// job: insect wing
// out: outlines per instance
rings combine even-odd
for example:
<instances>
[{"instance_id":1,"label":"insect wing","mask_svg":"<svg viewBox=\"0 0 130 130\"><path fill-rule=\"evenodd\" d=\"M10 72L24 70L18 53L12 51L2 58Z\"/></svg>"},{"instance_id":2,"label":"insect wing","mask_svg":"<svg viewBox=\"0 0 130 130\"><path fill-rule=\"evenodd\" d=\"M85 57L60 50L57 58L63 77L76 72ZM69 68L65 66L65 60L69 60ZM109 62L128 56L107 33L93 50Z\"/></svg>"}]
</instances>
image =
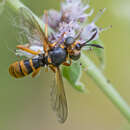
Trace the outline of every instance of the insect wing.
<instances>
[{"instance_id":1,"label":"insect wing","mask_svg":"<svg viewBox=\"0 0 130 130\"><path fill-rule=\"evenodd\" d=\"M67 118L68 113L67 102L65 94L63 82L60 70L58 67L55 75L55 79L54 79L52 88L51 93L51 97L52 107L55 112L56 110L57 118L58 116L58 120L60 123L64 123Z\"/></svg>"},{"instance_id":2,"label":"insect wing","mask_svg":"<svg viewBox=\"0 0 130 130\"><path fill-rule=\"evenodd\" d=\"M20 29L24 30L23 31L23 33L29 41L30 42L31 40L33 44L34 42L32 41L35 41L38 45L38 41L40 46L41 43L41 46L45 38L45 35L42 28L41 29L42 24L42 22L41 25L39 25L38 20L41 22L39 19L39 18L32 14L34 13L30 12L32 11L26 8L22 7L21 6L19 14L20 18L18 22L19 22L20 26L19 24ZM43 27L44 29L44 26Z\"/></svg>"}]
</instances>

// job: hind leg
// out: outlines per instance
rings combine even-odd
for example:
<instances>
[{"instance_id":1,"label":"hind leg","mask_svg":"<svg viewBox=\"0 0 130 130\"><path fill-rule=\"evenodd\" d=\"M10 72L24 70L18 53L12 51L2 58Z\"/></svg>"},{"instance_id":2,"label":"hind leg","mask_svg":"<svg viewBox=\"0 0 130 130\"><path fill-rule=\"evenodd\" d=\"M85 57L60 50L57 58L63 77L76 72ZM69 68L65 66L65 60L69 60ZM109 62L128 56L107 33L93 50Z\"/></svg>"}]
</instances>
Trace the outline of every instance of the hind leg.
<instances>
[{"instance_id":1,"label":"hind leg","mask_svg":"<svg viewBox=\"0 0 130 130\"><path fill-rule=\"evenodd\" d=\"M38 70L37 68L34 72L33 70L32 76L33 78L39 73L40 69L39 67Z\"/></svg>"}]
</instances>

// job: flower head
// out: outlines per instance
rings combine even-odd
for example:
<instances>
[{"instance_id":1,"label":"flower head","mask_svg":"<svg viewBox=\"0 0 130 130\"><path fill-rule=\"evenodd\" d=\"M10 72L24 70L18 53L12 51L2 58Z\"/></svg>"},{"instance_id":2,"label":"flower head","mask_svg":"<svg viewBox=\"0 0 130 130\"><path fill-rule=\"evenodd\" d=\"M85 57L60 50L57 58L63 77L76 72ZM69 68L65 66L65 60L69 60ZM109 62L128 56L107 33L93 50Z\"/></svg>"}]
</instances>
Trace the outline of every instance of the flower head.
<instances>
[{"instance_id":1,"label":"flower head","mask_svg":"<svg viewBox=\"0 0 130 130\"><path fill-rule=\"evenodd\" d=\"M59 43L63 43L64 39L70 36L74 38L76 38L78 35L78 41L84 43L82 42L86 42L89 39L94 35L95 31L97 32L95 38L92 40L98 39L99 37L100 30L96 24L95 23L104 11L104 10L99 12L99 13L94 19L92 22L86 25L85 24L87 21L88 23L88 17L92 15L93 13L93 9L88 13L86 13L86 11L89 7L90 8L89 4L84 5L81 1L82 0L66 0L65 2L61 3L61 8L59 12L53 9L49 10L48 13L48 18L47 16L48 26L54 31L48 35L48 39L50 43L52 43L57 42L60 37L64 34L63 38L59 41ZM41 39L40 38L39 29L38 31L36 27L39 25L36 25L35 20L33 20L31 16L27 15L27 17L24 13L24 16L21 21L22 25L22 28L27 35L25 36L27 37L30 49L33 49L34 51L35 46L42 47L38 50L42 50L43 48L43 43ZM17 53L19 55L25 55L26 57L26 54L21 51L18 50ZM43 15L42 20L45 24L46 20L46 15ZM35 22L32 24L30 24L30 18L32 22Z\"/></svg>"},{"instance_id":2,"label":"flower head","mask_svg":"<svg viewBox=\"0 0 130 130\"><path fill-rule=\"evenodd\" d=\"M93 12L93 10L90 10L92 11L88 14L84 12L89 8L89 5L88 4L84 6L82 2L79 0L66 0L66 2L62 3L61 8L62 17L65 19L63 20L67 22L74 21L84 22L86 18L92 14Z\"/></svg>"},{"instance_id":3,"label":"flower head","mask_svg":"<svg viewBox=\"0 0 130 130\"><path fill-rule=\"evenodd\" d=\"M55 10L50 10L48 14L48 23L49 27L53 29L54 32L49 39L52 43L53 42L57 41L61 35L65 32L67 33L64 35L64 39L61 40L63 40L67 37L69 36L76 37L79 33L80 32L79 40L83 42L84 42L90 38L96 30L98 32L94 40L99 38L99 32L100 32L98 27L97 27L95 23L99 17L104 11L104 10L99 13L91 23L84 26L86 21L89 19L87 18L93 14L93 9L88 13L84 12L89 8L90 8L89 4L84 5L81 1L82 0L67 0L61 4L61 8L59 12L58 12ZM45 21L45 16L43 16L44 18ZM53 38L52 36L53 34Z\"/></svg>"}]
</instances>

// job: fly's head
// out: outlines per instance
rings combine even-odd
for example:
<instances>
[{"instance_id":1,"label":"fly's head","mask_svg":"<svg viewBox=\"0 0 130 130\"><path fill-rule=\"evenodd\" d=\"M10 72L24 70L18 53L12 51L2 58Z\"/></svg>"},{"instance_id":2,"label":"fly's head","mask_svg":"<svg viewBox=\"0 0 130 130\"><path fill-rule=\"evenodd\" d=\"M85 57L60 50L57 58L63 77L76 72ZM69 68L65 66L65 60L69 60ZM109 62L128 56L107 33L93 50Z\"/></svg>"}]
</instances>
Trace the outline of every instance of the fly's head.
<instances>
[{"instance_id":1,"label":"fly's head","mask_svg":"<svg viewBox=\"0 0 130 130\"><path fill-rule=\"evenodd\" d=\"M94 39L97 34L97 30L92 36L91 38L86 41L82 43L77 40L77 38L74 38L70 36L66 38L64 43L67 49L67 51L69 55L69 57L73 60L78 60L80 57L82 48L86 46L91 46L99 48L104 48L100 45L96 44L87 44Z\"/></svg>"},{"instance_id":2,"label":"fly's head","mask_svg":"<svg viewBox=\"0 0 130 130\"><path fill-rule=\"evenodd\" d=\"M80 57L80 52L81 48L80 47L80 43L79 43L74 39L76 38L74 38L70 36L71 37L67 37L65 40L65 43L64 43L66 47L70 58L74 60L78 60Z\"/></svg>"}]
</instances>

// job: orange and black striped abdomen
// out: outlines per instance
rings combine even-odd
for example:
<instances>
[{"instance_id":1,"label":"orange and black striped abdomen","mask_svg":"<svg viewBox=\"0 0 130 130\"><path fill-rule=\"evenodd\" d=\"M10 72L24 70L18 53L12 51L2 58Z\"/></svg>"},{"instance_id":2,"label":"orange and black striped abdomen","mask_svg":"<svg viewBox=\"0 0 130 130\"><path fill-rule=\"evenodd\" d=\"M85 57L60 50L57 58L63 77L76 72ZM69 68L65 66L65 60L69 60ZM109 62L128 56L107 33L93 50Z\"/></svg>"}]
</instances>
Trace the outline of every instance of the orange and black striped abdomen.
<instances>
[{"instance_id":1,"label":"orange and black striped abdomen","mask_svg":"<svg viewBox=\"0 0 130 130\"><path fill-rule=\"evenodd\" d=\"M20 78L25 76L28 75L34 71L38 68L40 67L40 65L38 59L32 59L28 60L22 60L18 62L16 62L10 65L9 68L9 72L11 75L12 76L16 78Z\"/></svg>"}]
</instances>

